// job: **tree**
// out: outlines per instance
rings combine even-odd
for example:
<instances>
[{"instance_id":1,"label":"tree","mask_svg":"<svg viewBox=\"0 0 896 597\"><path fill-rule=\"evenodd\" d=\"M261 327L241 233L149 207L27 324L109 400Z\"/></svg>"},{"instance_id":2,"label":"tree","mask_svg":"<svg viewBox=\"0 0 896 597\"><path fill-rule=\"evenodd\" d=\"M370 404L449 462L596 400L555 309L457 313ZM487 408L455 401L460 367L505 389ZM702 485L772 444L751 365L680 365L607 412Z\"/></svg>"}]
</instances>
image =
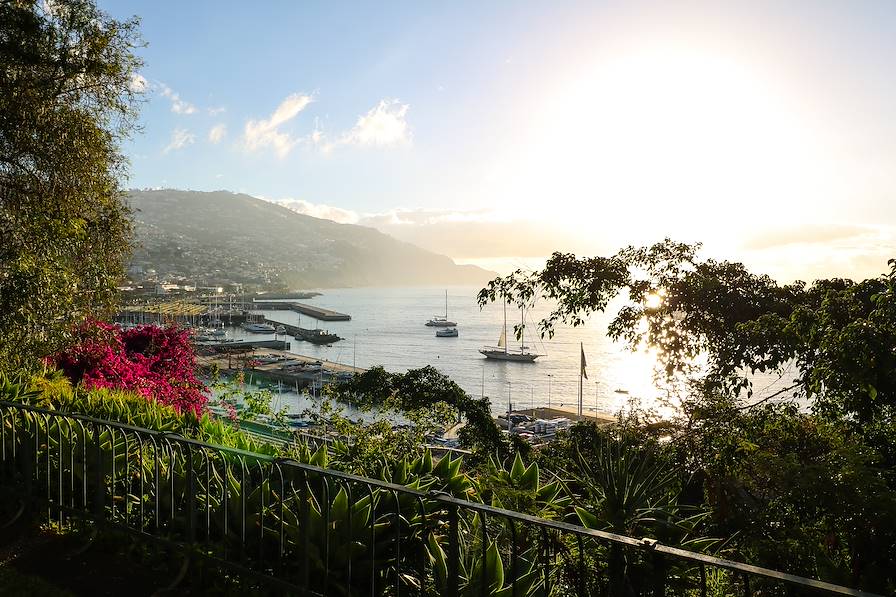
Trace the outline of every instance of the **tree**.
<instances>
[{"instance_id":1,"label":"tree","mask_svg":"<svg viewBox=\"0 0 896 597\"><path fill-rule=\"evenodd\" d=\"M381 366L372 368L361 374L355 375L351 382L337 386L334 391L338 399L355 402L363 408L380 407L393 407L420 418L437 418L440 425L449 425L454 422L457 412L467 420L465 426L459 430L458 436L461 444L484 456L492 454L506 454L508 446L492 416L488 398L478 399L471 397L451 379L431 366L410 370L405 373L389 373Z\"/></svg>"},{"instance_id":2,"label":"tree","mask_svg":"<svg viewBox=\"0 0 896 597\"><path fill-rule=\"evenodd\" d=\"M139 43L136 19L118 22L97 9L91 0L0 0L0 367L13 368L32 366L63 347L78 324L113 307L116 287L129 251L130 223L120 186L126 167L119 144L134 128L140 86L135 72L142 64L133 52Z\"/></svg>"},{"instance_id":3,"label":"tree","mask_svg":"<svg viewBox=\"0 0 896 597\"><path fill-rule=\"evenodd\" d=\"M657 351L659 379L680 395L682 416L665 427L669 460L680 464L683 504L706 506L711 514L711 534L726 538L726 548L752 563L888 594L895 587L892 516L896 503L896 263L893 259L886 274L858 282L836 279L780 285L767 276L750 273L742 263L699 259L699 246L665 241L649 247L628 247L611 256L581 259L556 252L541 271L530 274L519 272L494 280L479 295L480 304L500 299L530 305L537 300L553 301L552 312L538 324L543 334L552 334L558 322L582 326L587 315L622 301L609 326L609 335L635 348L650 346ZM759 371L793 375L793 381L777 395L800 397L812 404L812 413L803 413L794 405L752 399L751 373ZM602 462L593 452L594 440L555 444L542 454L590 464ZM605 466L579 466L575 475L603 505ZM642 438L634 443L647 444L655 440L650 429L641 425ZM625 460L614 453L608 461L615 467ZM569 432L571 441L586 430L580 426ZM604 513L591 522L602 525L609 517Z\"/></svg>"},{"instance_id":4,"label":"tree","mask_svg":"<svg viewBox=\"0 0 896 597\"><path fill-rule=\"evenodd\" d=\"M666 241L647 247L628 247L611 256L578 259L574 255L554 253L543 271L527 274L520 271L492 281L479 295L480 304L500 299L527 306L539 298L554 302L552 313L538 324L542 334L552 335L557 322L580 326L591 312L604 311L617 296L626 300L609 325L609 337L626 341L632 349L648 345L657 351L662 377L669 381L689 378L702 396L723 394L734 400L752 396L751 373L776 371L784 374L795 363L795 378L785 392L811 399L817 412L832 419L847 420L865 429L892 429L896 419L896 301L896 261L890 261L890 273L857 283L840 279L780 285L768 276L751 273L740 263L698 258L699 246Z\"/></svg>"}]
</instances>

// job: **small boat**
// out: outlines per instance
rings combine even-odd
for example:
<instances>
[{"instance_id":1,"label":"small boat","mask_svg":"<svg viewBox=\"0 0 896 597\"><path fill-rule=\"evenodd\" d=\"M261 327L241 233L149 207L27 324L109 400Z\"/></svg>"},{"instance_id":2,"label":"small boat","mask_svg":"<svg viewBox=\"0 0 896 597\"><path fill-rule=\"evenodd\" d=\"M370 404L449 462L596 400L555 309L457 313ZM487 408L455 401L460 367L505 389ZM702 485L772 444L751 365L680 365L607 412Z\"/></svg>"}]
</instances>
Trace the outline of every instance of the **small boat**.
<instances>
[{"instance_id":1,"label":"small boat","mask_svg":"<svg viewBox=\"0 0 896 597\"><path fill-rule=\"evenodd\" d=\"M315 344L330 344L342 339L337 335L321 329L315 329L297 328L297 333L294 337L298 340L308 341Z\"/></svg>"},{"instance_id":2,"label":"small boat","mask_svg":"<svg viewBox=\"0 0 896 597\"><path fill-rule=\"evenodd\" d=\"M453 327L448 327L450 328L445 328L437 330L435 334L436 337L458 337L458 332L457 328Z\"/></svg>"},{"instance_id":3,"label":"small boat","mask_svg":"<svg viewBox=\"0 0 896 597\"><path fill-rule=\"evenodd\" d=\"M209 335L216 338L222 338L226 336L226 332L223 328L219 328L210 332Z\"/></svg>"},{"instance_id":4,"label":"small boat","mask_svg":"<svg viewBox=\"0 0 896 597\"><path fill-rule=\"evenodd\" d=\"M426 326L431 327L441 327L445 328L458 326L456 322L449 321L447 317L448 313L447 291L446 289L445 296L445 316L435 316L425 323Z\"/></svg>"},{"instance_id":5,"label":"small boat","mask_svg":"<svg viewBox=\"0 0 896 597\"><path fill-rule=\"evenodd\" d=\"M287 330L285 326L283 325L278 325L275 330L275 334L283 335L287 334Z\"/></svg>"},{"instance_id":6,"label":"small boat","mask_svg":"<svg viewBox=\"0 0 896 597\"><path fill-rule=\"evenodd\" d=\"M616 389L615 388L614 393L628 395L629 393L629 391L624 389Z\"/></svg>"},{"instance_id":7,"label":"small boat","mask_svg":"<svg viewBox=\"0 0 896 597\"><path fill-rule=\"evenodd\" d=\"M252 333L256 333L271 334L276 333L276 329L272 326L268 324L264 323L246 323L241 326L246 331Z\"/></svg>"}]
</instances>

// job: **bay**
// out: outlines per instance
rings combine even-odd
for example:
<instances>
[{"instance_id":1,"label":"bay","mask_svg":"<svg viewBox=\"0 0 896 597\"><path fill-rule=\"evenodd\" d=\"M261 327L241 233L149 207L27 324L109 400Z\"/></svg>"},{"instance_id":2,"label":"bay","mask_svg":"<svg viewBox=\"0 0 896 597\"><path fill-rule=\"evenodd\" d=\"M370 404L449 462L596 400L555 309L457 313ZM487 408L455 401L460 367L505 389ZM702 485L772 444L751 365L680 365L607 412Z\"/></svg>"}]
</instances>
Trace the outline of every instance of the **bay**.
<instances>
[{"instance_id":1,"label":"bay","mask_svg":"<svg viewBox=\"0 0 896 597\"><path fill-rule=\"evenodd\" d=\"M291 311L259 311L272 320L308 328L319 327L335 333L345 339L324 347L290 338L291 352L364 368L381 365L393 373L431 365L447 375L471 395L489 397L495 414L506 411L510 401L514 409L549 406L575 409L578 400L580 345L586 354L588 379L583 380L583 406L586 412L615 414L634 401L663 415L671 412L661 399L664 393L653 383L654 358L645 352L631 352L623 345L606 338L606 327L613 314L595 314L581 327L558 325L552 339L542 338L535 332L536 322L548 315L552 306L542 301L526 314L525 343L530 349L543 355L534 364L487 360L477 351L483 346L497 343L503 324L503 310L499 303L480 308L475 300L480 287L448 287L448 317L458 323L459 338L435 338L435 329L424 325L433 315L445 315L445 288L425 287L320 289L321 295L303 302L350 314L352 319L346 322L320 322ZM773 375L756 379L757 397L774 391L788 381ZM520 322L520 311L508 308L508 343L514 345L512 325ZM229 328L228 335L239 338L260 336Z\"/></svg>"}]
</instances>

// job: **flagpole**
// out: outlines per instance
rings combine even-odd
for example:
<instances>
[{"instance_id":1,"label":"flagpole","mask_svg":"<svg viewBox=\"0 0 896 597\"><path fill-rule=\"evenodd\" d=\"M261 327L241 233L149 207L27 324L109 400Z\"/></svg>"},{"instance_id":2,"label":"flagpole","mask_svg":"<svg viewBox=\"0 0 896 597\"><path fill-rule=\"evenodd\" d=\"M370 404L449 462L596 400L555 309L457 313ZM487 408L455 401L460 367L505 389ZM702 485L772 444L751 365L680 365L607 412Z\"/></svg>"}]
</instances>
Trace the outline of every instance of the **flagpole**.
<instances>
[{"instance_id":1,"label":"flagpole","mask_svg":"<svg viewBox=\"0 0 896 597\"><path fill-rule=\"evenodd\" d=\"M578 415L582 417L582 410L583 412L582 403L582 388L583 384L581 371L580 370L579 381L579 392L578 411Z\"/></svg>"},{"instance_id":2,"label":"flagpole","mask_svg":"<svg viewBox=\"0 0 896 597\"><path fill-rule=\"evenodd\" d=\"M582 403L583 397L583 369L581 360L580 356L579 389L578 416L582 416L583 412ZM584 344L580 343L580 355L584 355L583 349L583 345Z\"/></svg>"}]
</instances>

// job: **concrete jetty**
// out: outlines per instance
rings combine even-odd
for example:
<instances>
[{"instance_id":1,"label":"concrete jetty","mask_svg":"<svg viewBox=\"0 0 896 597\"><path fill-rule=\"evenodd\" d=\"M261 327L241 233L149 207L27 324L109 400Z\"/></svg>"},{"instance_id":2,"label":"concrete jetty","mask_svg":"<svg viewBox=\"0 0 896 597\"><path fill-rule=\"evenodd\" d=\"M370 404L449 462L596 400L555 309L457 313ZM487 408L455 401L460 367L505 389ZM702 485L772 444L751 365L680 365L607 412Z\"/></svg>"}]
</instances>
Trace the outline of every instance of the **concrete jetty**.
<instances>
[{"instance_id":1,"label":"concrete jetty","mask_svg":"<svg viewBox=\"0 0 896 597\"><path fill-rule=\"evenodd\" d=\"M244 341L222 342L210 342L202 343L203 347L217 350L250 349L254 350L259 349L290 350L290 342L281 340L246 340Z\"/></svg>"},{"instance_id":2,"label":"concrete jetty","mask_svg":"<svg viewBox=\"0 0 896 597\"><path fill-rule=\"evenodd\" d=\"M351 320L351 316L343 313L321 307L296 302L286 301L259 301L257 300L252 303L253 308L259 310L291 310L308 316L321 321L347 321Z\"/></svg>"}]
</instances>

